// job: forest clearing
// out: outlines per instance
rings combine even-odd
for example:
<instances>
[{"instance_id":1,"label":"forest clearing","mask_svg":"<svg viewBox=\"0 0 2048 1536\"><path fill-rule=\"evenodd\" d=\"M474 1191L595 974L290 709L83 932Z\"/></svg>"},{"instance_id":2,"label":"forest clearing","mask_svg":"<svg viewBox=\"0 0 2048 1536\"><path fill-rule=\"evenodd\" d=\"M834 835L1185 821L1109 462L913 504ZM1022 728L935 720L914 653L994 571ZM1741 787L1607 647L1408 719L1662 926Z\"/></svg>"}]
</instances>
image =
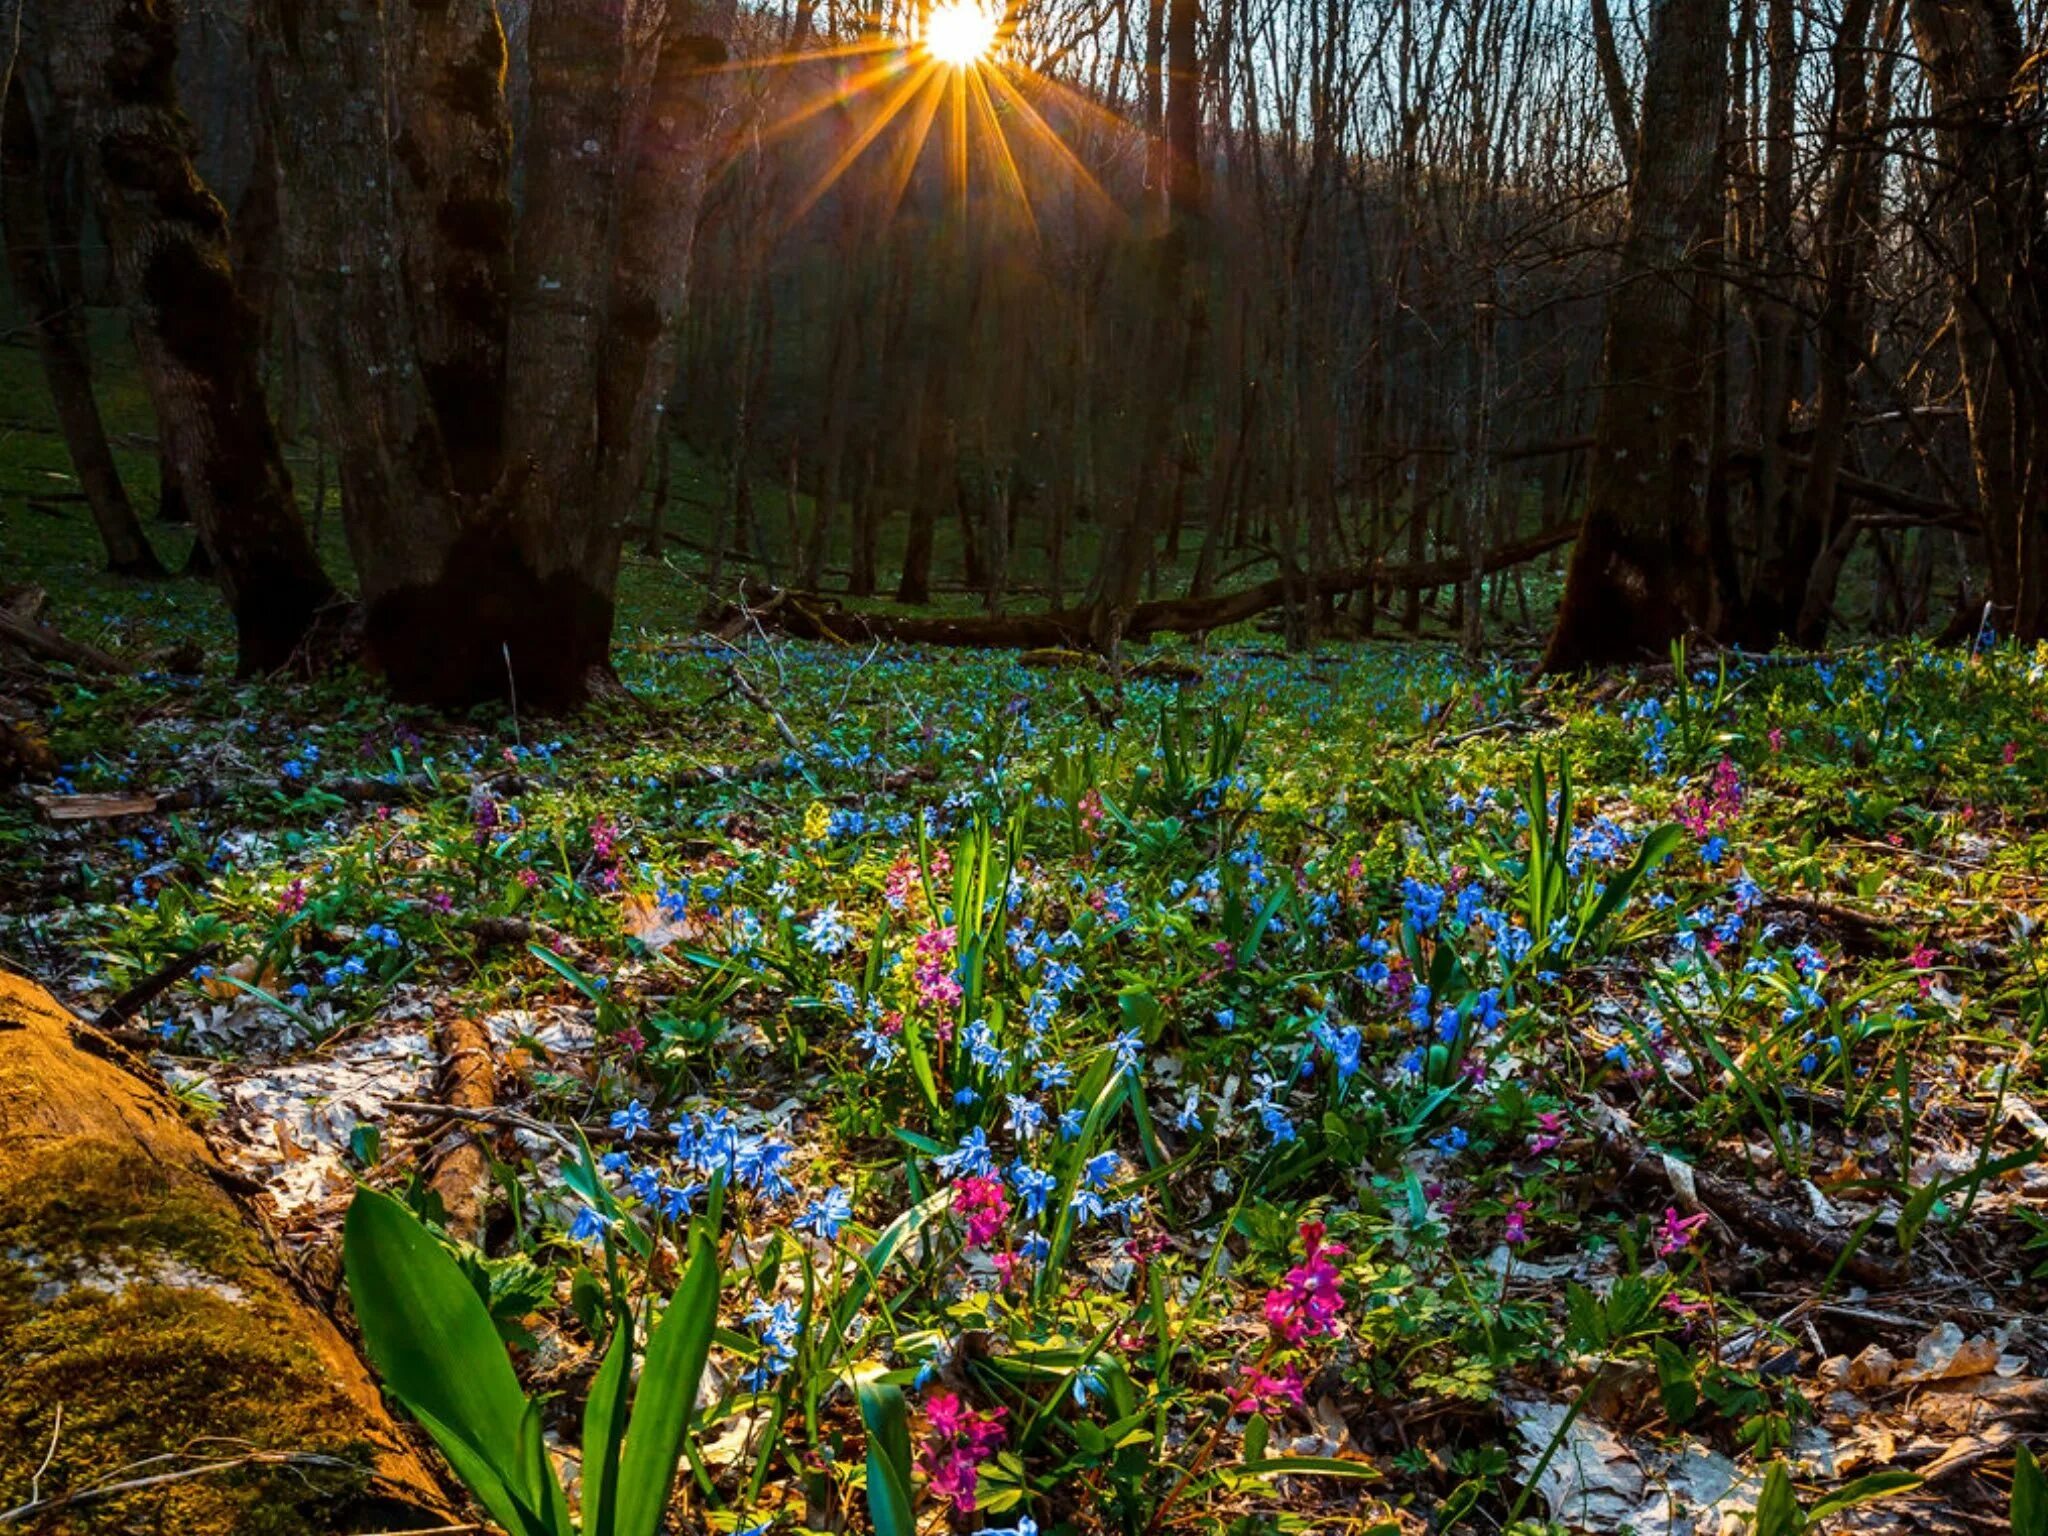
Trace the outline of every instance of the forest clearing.
<instances>
[{"instance_id":1,"label":"forest clearing","mask_svg":"<svg viewBox=\"0 0 2048 1536\"><path fill-rule=\"evenodd\" d=\"M2042 15L2011 0L1046 0L760 5L673 0L1 0L0 216L10 280L0 418L0 1528L59 1533L1012 1536L1791 1536L1820 1531L2048 1534L2048 935L2048 464Z\"/></svg>"}]
</instances>

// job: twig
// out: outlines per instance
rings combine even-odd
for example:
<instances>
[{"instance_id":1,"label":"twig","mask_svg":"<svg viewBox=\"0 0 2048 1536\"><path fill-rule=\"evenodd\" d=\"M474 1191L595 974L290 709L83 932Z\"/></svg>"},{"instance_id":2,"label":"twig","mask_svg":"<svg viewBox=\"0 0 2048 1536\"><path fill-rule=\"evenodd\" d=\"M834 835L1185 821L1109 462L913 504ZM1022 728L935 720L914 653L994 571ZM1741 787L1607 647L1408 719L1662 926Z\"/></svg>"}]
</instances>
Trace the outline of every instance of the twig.
<instances>
[{"instance_id":1,"label":"twig","mask_svg":"<svg viewBox=\"0 0 2048 1536\"><path fill-rule=\"evenodd\" d=\"M743 698L768 715L780 738L791 751L801 754L805 751L804 745L786 720L764 693L741 674L735 664L731 672L734 685Z\"/></svg>"},{"instance_id":2,"label":"twig","mask_svg":"<svg viewBox=\"0 0 2048 1536\"><path fill-rule=\"evenodd\" d=\"M573 1153L579 1149L568 1132L577 1130L585 1139L595 1142L615 1142L623 1139L623 1133L608 1126L571 1125L565 1126L541 1120L512 1109L474 1109L424 1101L390 1100L384 1106L389 1111L423 1118L438 1117L527 1131L550 1138Z\"/></svg>"},{"instance_id":3,"label":"twig","mask_svg":"<svg viewBox=\"0 0 2048 1536\"><path fill-rule=\"evenodd\" d=\"M94 1485L84 1489L46 1499L35 1499L0 1513L0 1525L12 1524L36 1516L118 1495L213 1475L250 1465L299 1466L360 1470L357 1464L340 1458L310 1453L256 1452L178 1470Z\"/></svg>"},{"instance_id":4,"label":"twig","mask_svg":"<svg viewBox=\"0 0 2048 1536\"><path fill-rule=\"evenodd\" d=\"M51 1436L45 1455L32 1477L29 1504L35 1504L41 1500L40 1484L42 1477L52 1463L60 1438L63 1420L63 1406L61 1400L55 1406Z\"/></svg>"},{"instance_id":5,"label":"twig","mask_svg":"<svg viewBox=\"0 0 2048 1536\"><path fill-rule=\"evenodd\" d=\"M209 942L141 980L117 996L93 1021L95 1028L110 1034L121 1031L132 1017L164 992L184 979L219 951L218 942Z\"/></svg>"}]
</instances>

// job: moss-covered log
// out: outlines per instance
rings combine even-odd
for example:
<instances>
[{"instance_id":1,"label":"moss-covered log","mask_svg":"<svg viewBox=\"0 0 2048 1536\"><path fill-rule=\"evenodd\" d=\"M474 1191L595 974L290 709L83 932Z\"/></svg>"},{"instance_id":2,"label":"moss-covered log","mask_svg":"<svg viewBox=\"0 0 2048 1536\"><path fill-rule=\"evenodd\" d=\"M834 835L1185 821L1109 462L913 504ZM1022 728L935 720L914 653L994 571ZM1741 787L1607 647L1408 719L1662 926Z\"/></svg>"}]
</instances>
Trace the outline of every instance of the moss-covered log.
<instances>
[{"instance_id":1,"label":"moss-covered log","mask_svg":"<svg viewBox=\"0 0 2048 1536\"><path fill-rule=\"evenodd\" d=\"M316 1533L418 1528L450 1519L448 1497L389 1416L360 1360L332 1324L281 1276L257 1228L230 1191L231 1178L168 1098L118 1062L107 1045L31 983L0 973L0 1508L15 1515L20 1529L51 1532ZM141 1484L121 1493L93 1493L111 1483Z\"/></svg>"}]
</instances>

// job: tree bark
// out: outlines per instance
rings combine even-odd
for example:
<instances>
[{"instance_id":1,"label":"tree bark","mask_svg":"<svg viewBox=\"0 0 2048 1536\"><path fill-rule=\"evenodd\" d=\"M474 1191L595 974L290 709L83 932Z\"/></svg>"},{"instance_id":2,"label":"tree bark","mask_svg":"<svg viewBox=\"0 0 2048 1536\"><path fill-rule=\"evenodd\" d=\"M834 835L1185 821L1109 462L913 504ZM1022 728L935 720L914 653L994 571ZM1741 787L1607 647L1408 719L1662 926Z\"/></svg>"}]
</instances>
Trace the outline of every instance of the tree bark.
<instances>
[{"instance_id":1,"label":"tree bark","mask_svg":"<svg viewBox=\"0 0 2048 1536\"><path fill-rule=\"evenodd\" d=\"M260 1528L320 1533L415 1527L454 1519L454 1506L386 1410L362 1363L334 1327L279 1271L260 1233L260 1215L233 1199L234 1178L121 1047L74 1020L43 990L0 972L0 1485L25 1492L40 1461L43 1495L60 1500L124 1465L217 1442L224 1462L243 1448L269 1458L214 1476L119 1495L59 1516L53 1509L22 1529L144 1529L218 1534Z\"/></svg>"},{"instance_id":2,"label":"tree bark","mask_svg":"<svg viewBox=\"0 0 2048 1536\"><path fill-rule=\"evenodd\" d=\"M17 303L34 332L38 354L68 452L107 556L107 570L123 576L162 577L165 569L148 542L115 464L95 397L83 313L83 294L63 292L58 272L48 257L52 240L41 141L23 82L17 75L8 87L0 122L0 220L4 220L7 263Z\"/></svg>"},{"instance_id":3,"label":"tree bark","mask_svg":"<svg viewBox=\"0 0 2048 1536\"><path fill-rule=\"evenodd\" d=\"M508 695L539 709L571 707L610 682L609 645L624 530L635 523L684 291L731 0L670 0L622 8L539 0L528 21L529 108L521 218L512 221L505 43L493 0L265 0L266 56L274 73L294 269L326 419L335 430L351 549L362 584L368 651L398 697L452 708Z\"/></svg>"},{"instance_id":4,"label":"tree bark","mask_svg":"<svg viewBox=\"0 0 2048 1536\"><path fill-rule=\"evenodd\" d=\"M1992 600L2011 633L2029 640L2048 635L2048 362L2043 362L2042 337L2048 333L2048 200L2035 149L2038 81L2011 0L1911 0L1910 17L1939 125L1936 136L1948 182L1940 234L1955 293L1953 323L1967 409L1972 458L1989 558Z\"/></svg>"},{"instance_id":5,"label":"tree bark","mask_svg":"<svg viewBox=\"0 0 2048 1536\"><path fill-rule=\"evenodd\" d=\"M1705 515L1713 432L1710 363L1717 340L1713 326L1715 279L1707 265L1722 228L1722 129L1727 63L1727 14L1724 0L1658 0L1653 9L1640 135L1618 286L1610 298L1586 521L1573 554L1559 616L1542 666L1549 672L1635 659L1660 652L1676 637L1711 622Z\"/></svg>"},{"instance_id":6,"label":"tree bark","mask_svg":"<svg viewBox=\"0 0 2048 1536\"><path fill-rule=\"evenodd\" d=\"M44 12L53 85L79 125L116 278L130 313L143 375L164 442L236 623L239 667L244 674L274 669L291 659L323 610L338 601L298 514L261 385L254 322L237 289L228 255L226 214L192 168L189 125L178 107L175 88L175 16L165 0L64 0Z\"/></svg>"}]
</instances>

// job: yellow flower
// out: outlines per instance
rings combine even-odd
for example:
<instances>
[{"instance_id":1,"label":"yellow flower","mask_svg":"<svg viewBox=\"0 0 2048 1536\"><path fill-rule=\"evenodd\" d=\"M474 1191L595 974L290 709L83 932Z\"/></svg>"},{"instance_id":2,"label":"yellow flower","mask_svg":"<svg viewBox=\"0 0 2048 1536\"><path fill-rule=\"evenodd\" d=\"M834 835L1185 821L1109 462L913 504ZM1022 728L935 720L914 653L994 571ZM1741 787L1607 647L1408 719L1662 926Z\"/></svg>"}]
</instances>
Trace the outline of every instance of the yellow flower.
<instances>
[{"instance_id":1,"label":"yellow flower","mask_svg":"<svg viewBox=\"0 0 2048 1536\"><path fill-rule=\"evenodd\" d=\"M807 841L818 842L825 841L829 834L832 812L830 807L822 801L813 801L807 809L804 822L804 836Z\"/></svg>"}]
</instances>

